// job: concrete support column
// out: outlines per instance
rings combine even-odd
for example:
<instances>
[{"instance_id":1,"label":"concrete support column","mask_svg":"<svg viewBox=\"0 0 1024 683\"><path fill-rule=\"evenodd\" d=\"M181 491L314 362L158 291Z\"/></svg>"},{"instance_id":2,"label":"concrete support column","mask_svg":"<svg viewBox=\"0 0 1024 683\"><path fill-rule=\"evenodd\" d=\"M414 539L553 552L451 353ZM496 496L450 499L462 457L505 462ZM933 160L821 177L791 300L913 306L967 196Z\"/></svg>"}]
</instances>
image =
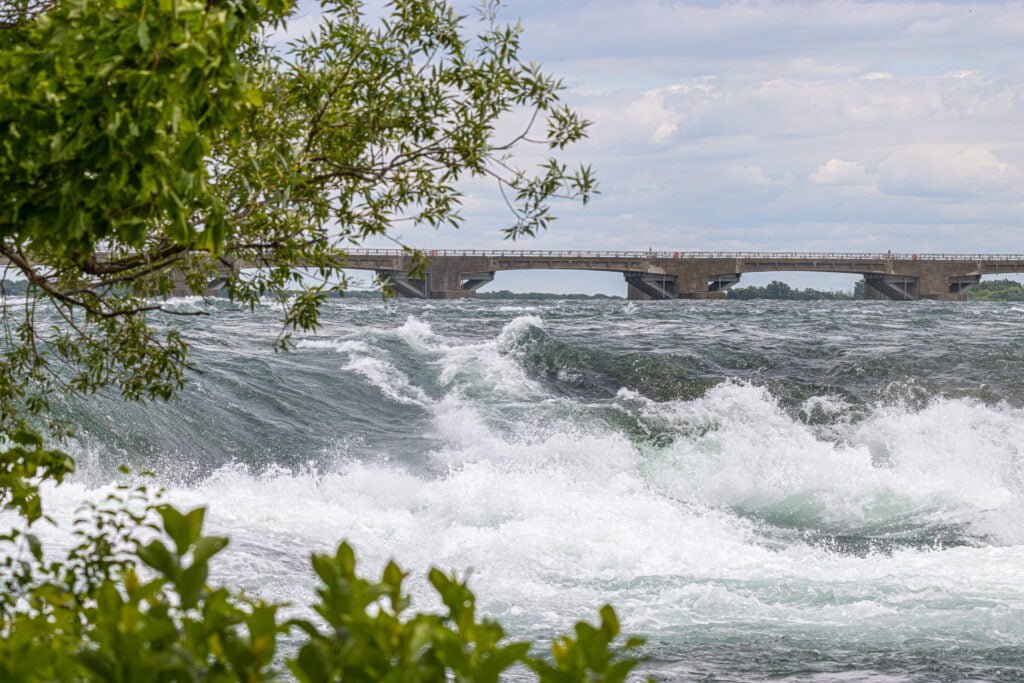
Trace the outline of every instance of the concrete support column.
<instances>
[{"instance_id":1,"label":"concrete support column","mask_svg":"<svg viewBox=\"0 0 1024 683\"><path fill-rule=\"evenodd\" d=\"M740 282L741 278L741 273L715 275L709 282L709 291L714 292L725 292Z\"/></svg>"},{"instance_id":2,"label":"concrete support column","mask_svg":"<svg viewBox=\"0 0 1024 683\"><path fill-rule=\"evenodd\" d=\"M238 273L240 269L236 263L231 262L217 261L216 266L218 275L214 279L207 283L204 295L209 296L215 296L220 294L228 280L234 277Z\"/></svg>"},{"instance_id":3,"label":"concrete support column","mask_svg":"<svg viewBox=\"0 0 1024 683\"><path fill-rule=\"evenodd\" d=\"M172 271L172 276L173 288L170 295L176 297L188 296L192 295L191 287L189 287L185 273L180 270L176 269Z\"/></svg>"},{"instance_id":4,"label":"concrete support column","mask_svg":"<svg viewBox=\"0 0 1024 683\"><path fill-rule=\"evenodd\" d=\"M427 280L429 289L428 296L433 299L451 299L472 297L474 293L472 290L464 290L462 286L461 273L455 269L435 267L430 267L427 272Z\"/></svg>"},{"instance_id":5,"label":"concrete support column","mask_svg":"<svg viewBox=\"0 0 1024 683\"><path fill-rule=\"evenodd\" d=\"M630 291L636 291L644 295L644 299L663 300L676 298L676 276L663 273L648 273L626 272L624 275Z\"/></svg>"},{"instance_id":6,"label":"concrete support column","mask_svg":"<svg viewBox=\"0 0 1024 683\"><path fill-rule=\"evenodd\" d=\"M461 284L463 290L470 292L472 296L475 296L475 291L485 284L494 280L495 273L493 271L489 272L477 273L462 273L460 277L462 281Z\"/></svg>"},{"instance_id":7,"label":"concrete support column","mask_svg":"<svg viewBox=\"0 0 1024 683\"><path fill-rule=\"evenodd\" d=\"M648 300L651 298L641 290L631 284L627 284L627 300Z\"/></svg>"},{"instance_id":8,"label":"concrete support column","mask_svg":"<svg viewBox=\"0 0 1024 683\"><path fill-rule=\"evenodd\" d=\"M429 291L426 280L419 278L410 278L408 272L396 270L380 270L375 272L380 280L387 281L396 295L405 298L429 298Z\"/></svg>"},{"instance_id":9,"label":"concrete support column","mask_svg":"<svg viewBox=\"0 0 1024 683\"><path fill-rule=\"evenodd\" d=\"M731 284L721 287L725 280L718 280L720 276L702 269L688 268L682 267L677 276L677 297L683 299L697 299L701 300L712 299L724 299L726 295L725 291ZM739 277L734 275L727 278L733 282L738 281Z\"/></svg>"},{"instance_id":10,"label":"concrete support column","mask_svg":"<svg viewBox=\"0 0 1024 683\"><path fill-rule=\"evenodd\" d=\"M960 300L964 298L958 285L955 292L951 276L945 273L925 273L920 280L919 298L937 300Z\"/></svg>"},{"instance_id":11,"label":"concrete support column","mask_svg":"<svg viewBox=\"0 0 1024 683\"><path fill-rule=\"evenodd\" d=\"M907 275L885 275L872 273L865 275L865 297L903 301L915 300L919 298L920 286L920 278Z\"/></svg>"},{"instance_id":12,"label":"concrete support column","mask_svg":"<svg viewBox=\"0 0 1024 683\"><path fill-rule=\"evenodd\" d=\"M863 281L864 283L864 298L867 300L890 300L887 296L873 286L866 276Z\"/></svg>"},{"instance_id":13,"label":"concrete support column","mask_svg":"<svg viewBox=\"0 0 1024 683\"><path fill-rule=\"evenodd\" d=\"M389 280L396 293L400 296L410 298L451 299L474 297L476 289L494 280L495 266L488 257L465 257L454 259L440 257L426 266L423 278L410 278L408 270L377 270L378 276Z\"/></svg>"},{"instance_id":14,"label":"concrete support column","mask_svg":"<svg viewBox=\"0 0 1024 683\"><path fill-rule=\"evenodd\" d=\"M949 286L951 295L956 295L959 301L966 299L965 292L980 283L981 279L981 274L973 274L971 275L957 276L951 277Z\"/></svg>"}]
</instances>

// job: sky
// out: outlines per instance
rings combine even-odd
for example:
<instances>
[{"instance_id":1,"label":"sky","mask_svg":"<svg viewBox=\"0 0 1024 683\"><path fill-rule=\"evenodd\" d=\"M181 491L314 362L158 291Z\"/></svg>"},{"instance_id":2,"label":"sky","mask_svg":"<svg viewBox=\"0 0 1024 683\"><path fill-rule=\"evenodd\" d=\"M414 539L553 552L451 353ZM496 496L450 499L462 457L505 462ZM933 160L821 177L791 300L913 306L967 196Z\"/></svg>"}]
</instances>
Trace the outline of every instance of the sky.
<instances>
[{"instance_id":1,"label":"sky","mask_svg":"<svg viewBox=\"0 0 1024 683\"><path fill-rule=\"evenodd\" d=\"M593 164L602 194L587 206L556 204L557 221L545 235L509 244L500 231L511 220L494 186L482 182L469 185L462 230L401 230L402 240L423 248L476 248L781 251L1024 252L1024 2L693 1L649 0L507 0L501 18L523 23L523 53L566 81L565 101L593 122L589 139L565 153L565 160ZM490 289L624 293L620 275L534 272L500 273ZM796 286L852 288L853 277L789 274L746 276L741 284L761 284L776 277ZM468 14L470 4L455 3Z\"/></svg>"}]
</instances>

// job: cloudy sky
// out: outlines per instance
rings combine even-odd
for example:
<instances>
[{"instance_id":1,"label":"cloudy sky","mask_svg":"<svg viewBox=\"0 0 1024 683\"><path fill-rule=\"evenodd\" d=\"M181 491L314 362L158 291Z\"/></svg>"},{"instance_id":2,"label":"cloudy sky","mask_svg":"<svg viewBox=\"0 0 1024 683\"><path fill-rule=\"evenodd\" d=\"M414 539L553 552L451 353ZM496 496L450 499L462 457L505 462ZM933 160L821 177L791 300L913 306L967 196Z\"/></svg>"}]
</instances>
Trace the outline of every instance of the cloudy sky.
<instances>
[{"instance_id":1,"label":"cloudy sky","mask_svg":"<svg viewBox=\"0 0 1024 683\"><path fill-rule=\"evenodd\" d=\"M587 207L558 206L560 219L548 234L510 246L499 233L509 219L492 187L474 185L466 207L467 224L461 231L405 231L401 237L416 246L442 248L630 249L963 252L1022 252L1024 242L1024 2L848 2L612 0L508 0L502 17L524 24L524 53L567 81L566 100L594 122L589 141L574 147L567 158L594 164L603 194ZM537 273L502 274L491 288L622 293L621 276L565 273L540 281ZM788 275L782 278L797 286L852 287L852 278Z\"/></svg>"}]
</instances>

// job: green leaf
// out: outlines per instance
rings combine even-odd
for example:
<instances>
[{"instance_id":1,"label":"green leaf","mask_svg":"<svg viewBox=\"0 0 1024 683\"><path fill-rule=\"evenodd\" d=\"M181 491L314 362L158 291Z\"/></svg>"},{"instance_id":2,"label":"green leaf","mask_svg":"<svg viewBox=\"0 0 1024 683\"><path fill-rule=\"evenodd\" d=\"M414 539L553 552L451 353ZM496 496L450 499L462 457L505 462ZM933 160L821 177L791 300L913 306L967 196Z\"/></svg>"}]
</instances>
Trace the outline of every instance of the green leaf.
<instances>
[{"instance_id":1,"label":"green leaf","mask_svg":"<svg viewBox=\"0 0 1024 683\"><path fill-rule=\"evenodd\" d=\"M327 654L319 643L311 642L302 647L296 659L289 661L289 667L296 676L302 681L310 683L322 683L332 680L329 667Z\"/></svg>"},{"instance_id":2,"label":"green leaf","mask_svg":"<svg viewBox=\"0 0 1024 683\"><path fill-rule=\"evenodd\" d=\"M354 552L352 548L347 542L343 542L339 546L336 552L335 561L345 577L350 577L355 575L356 560Z\"/></svg>"},{"instance_id":3,"label":"green leaf","mask_svg":"<svg viewBox=\"0 0 1024 683\"><path fill-rule=\"evenodd\" d=\"M206 564L211 557L225 548L229 543L229 539L225 537L204 536L197 541L193 553L193 562L196 564Z\"/></svg>"},{"instance_id":4,"label":"green leaf","mask_svg":"<svg viewBox=\"0 0 1024 683\"><path fill-rule=\"evenodd\" d=\"M398 566L394 561L389 561L385 567L382 574L382 582L386 584L400 588L406 575Z\"/></svg>"},{"instance_id":5,"label":"green leaf","mask_svg":"<svg viewBox=\"0 0 1024 683\"><path fill-rule=\"evenodd\" d=\"M29 545L30 551L34 559L38 562L42 562L43 558L43 550L42 545L37 536L25 533L24 537Z\"/></svg>"},{"instance_id":6,"label":"green leaf","mask_svg":"<svg viewBox=\"0 0 1024 683\"><path fill-rule=\"evenodd\" d=\"M620 632L620 626L617 615L611 605L606 604L601 608L599 612L601 619L601 629L609 642L616 637Z\"/></svg>"},{"instance_id":7,"label":"green leaf","mask_svg":"<svg viewBox=\"0 0 1024 683\"><path fill-rule=\"evenodd\" d=\"M275 635L278 629L276 617L278 606L274 605L261 604L254 608L252 613L246 622L252 638L267 637Z\"/></svg>"},{"instance_id":8,"label":"green leaf","mask_svg":"<svg viewBox=\"0 0 1024 683\"><path fill-rule=\"evenodd\" d=\"M118 680L115 669L111 662L102 654L93 650L83 650L78 652L74 655L83 666L88 670L96 674L97 680L112 681Z\"/></svg>"},{"instance_id":9,"label":"green leaf","mask_svg":"<svg viewBox=\"0 0 1024 683\"><path fill-rule=\"evenodd\" d=\"M199 539L202 529L206 508L200 507L183 514L170 505L163 505L158 509L164 524L165 530L174 542L179 556L184 555L193 544Z\"/></svg>"},{"instance_id":10,"label":"green leaf","mask_svg":"<svg viewBox=\"0 0 1024 683\"><path fill-rule=\"evenodd\" d=\"M180 572L175 583L178 589L182 607L188 609L195 607L198 603L208 575L208 566L204 564L194 564Z\"/></svg>"},{"instance_id":11,"label":"green leaf","mask_svg":"<svg viewBox=\"0 0 1024 683\"><path fill-rule=\"evenodd\" d=\"M172 580L178 575L179 564L177 559L161 541L155 540L138 550L138 556L142 561L165 577Z\"/></svg>"},{"instance_id":12,"label":"green leaf","mask_svg":"<svg viewBox=\"0 0 1024 683\"><path fill-rule=\"evenodd\" d=\"M23 428L16 431L10 435L10 439L15 443L26 446L41 447L43 443L43 440L41 435L35 431Z\"/></svg>"},{"instance_id":13,"label":"green leaf","mask_svg":"<svg viewBox=\"0 0 1024 683\"><path fill-rule=\"evenodd\" d=\"M139 21L136 34L139 46L144 52L148 52L151 44L148 24L144 18Z\"/></svg>"}]
</instances>

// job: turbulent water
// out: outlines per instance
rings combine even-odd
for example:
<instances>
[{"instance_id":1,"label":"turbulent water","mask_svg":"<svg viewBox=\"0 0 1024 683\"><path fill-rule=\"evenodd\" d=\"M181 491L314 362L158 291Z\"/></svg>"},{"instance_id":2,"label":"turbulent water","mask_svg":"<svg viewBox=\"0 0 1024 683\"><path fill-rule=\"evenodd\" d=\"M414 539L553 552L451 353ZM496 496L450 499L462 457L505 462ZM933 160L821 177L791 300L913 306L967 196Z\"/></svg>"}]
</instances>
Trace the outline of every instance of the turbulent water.
<instances>
[{"instance_id":1,"label":"turbulent water","mask_svg":"<svg viewBox=\"0 0 1024 683\"><path fill-rule=\"evenodd\" d=\"M661 680L790 678L802 680L1018 680L1024 670L1024 308L997 304L849 302L431 302L352 300L328 304L323 331L302 338L288 354L272 353L279 312L269 307L252 315L220 305L209 318L180 320L193 342L198 375L175 403L138 406L101 396L65 406L80 427L75 447L81 466L74 482L48 493L49 510L67 521L80 501L104 494L120 464L152 469L177 503L209 505L211 528L234 539L218 569L219 578L272 599L308 604L314 586L307 555L348 538L371 570L393 557L413 572L416 605L434 607L423 577L428 565L467 571L485 612L501 620L516 637L550 638L610 602L619 610L625 630L647 637L645 672ZM180 308L200 307L199 300L178 300Z\"/></svg>"}]
</instances>

